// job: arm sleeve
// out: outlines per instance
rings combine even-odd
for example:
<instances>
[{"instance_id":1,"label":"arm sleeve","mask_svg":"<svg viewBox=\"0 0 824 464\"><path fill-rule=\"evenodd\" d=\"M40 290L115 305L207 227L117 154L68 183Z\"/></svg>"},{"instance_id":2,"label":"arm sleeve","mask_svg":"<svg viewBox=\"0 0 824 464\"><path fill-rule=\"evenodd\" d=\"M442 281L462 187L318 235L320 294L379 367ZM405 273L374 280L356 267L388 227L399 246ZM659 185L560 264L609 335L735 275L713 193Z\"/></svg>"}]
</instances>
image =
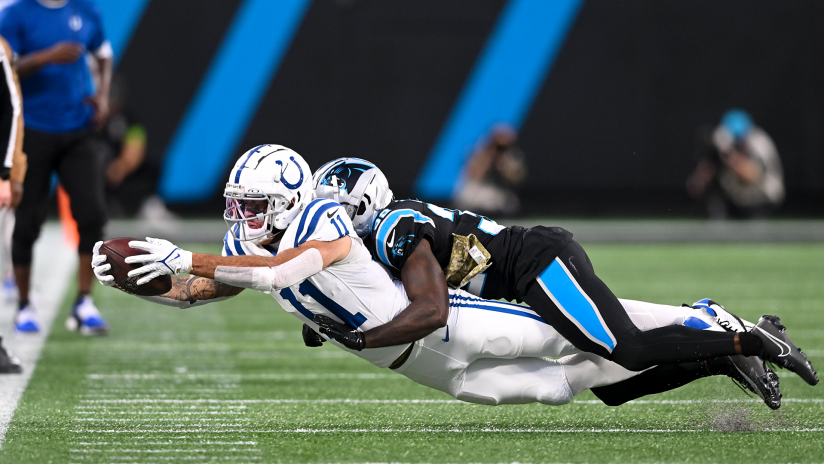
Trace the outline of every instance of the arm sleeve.
<instances>
[{"instance_id":1,"label":"arm sleeve","mask_svg":"<svg viewBox=\"0 0 824 464\"><path fill-rule=\"evenodd\" d=\"M419 212L411 210L395 210L387 215L378 226L374 232L374 238L375 256L384 264L397 270L401 270L407 259L422 240L427 238L434 242L435 232L435 222Z\"/></svg>"}]
</instances>

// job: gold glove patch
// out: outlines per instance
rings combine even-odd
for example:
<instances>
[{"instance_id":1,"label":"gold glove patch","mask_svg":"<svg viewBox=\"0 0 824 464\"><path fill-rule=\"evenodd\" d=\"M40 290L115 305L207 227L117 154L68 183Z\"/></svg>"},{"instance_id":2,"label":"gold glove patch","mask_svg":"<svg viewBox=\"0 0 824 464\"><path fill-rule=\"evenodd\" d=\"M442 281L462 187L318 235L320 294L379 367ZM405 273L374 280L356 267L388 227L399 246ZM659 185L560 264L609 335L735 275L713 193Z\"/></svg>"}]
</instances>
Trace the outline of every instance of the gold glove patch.
<instances>
[{"instance_id":1,"label":"gold glove patch","mask_svg":"<svg viewBox=\"0 0 824 464\"><path fill-rule=\"evenodd\" d=\"M446 277L447 284L452 288L457 289L462 287L468 283L471 279L491 266L492 262L489 262L491 255L473 233L468 236L453 235L453 245L449 264L444 272Z\"/></svg>"}]
</instances>

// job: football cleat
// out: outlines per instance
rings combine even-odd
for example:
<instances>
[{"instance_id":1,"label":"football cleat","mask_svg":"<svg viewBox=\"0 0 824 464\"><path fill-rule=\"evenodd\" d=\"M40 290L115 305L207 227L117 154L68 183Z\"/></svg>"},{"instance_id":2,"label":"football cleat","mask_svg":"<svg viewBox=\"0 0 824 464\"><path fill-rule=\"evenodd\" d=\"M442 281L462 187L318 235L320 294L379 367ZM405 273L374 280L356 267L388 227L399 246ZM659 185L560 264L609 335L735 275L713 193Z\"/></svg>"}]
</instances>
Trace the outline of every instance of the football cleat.
<instances>
[{"instance_id":1,"label":"football cleat","mask_svg":"<svg viewBox=\"0 0 824 464\"><path fill-rule=\"evenodd\" d=\"M39 332L40 328L36 318L36 311L34 307L31 303L29 303L18 311L15 318L15 328L18 333L35 333Z\"/></svg>"},{"instance_id":2,"label":"football cleat","mask_svg":"<svg viewBox=\"0 0 824 464\"><path fill-rule=\"evenodd\" d=\"M66 326L68 330L73 331L79 330L81 334L86 336L103 335L107 334L109 329L107 324L100 314L90 295L84 295L73 307L72 313L66 321Z\"/></svg>"},{"instance_id":3,"label":"football cleat","mask_svg":"<svg viewBox=\"0 0 824 464\"><path fill-rule=\"evenodd\" d=\"M747 357L740 355L723 357L717 360L723 363L727 375L746 392L748 390L754 393L764 401L767 406L774 410L778 409L781 405L782 394L780 393L779 380L777 374L767 367L762 359L756 356Z\"/></svg>"},{"instance_id":4,"label":"football cleat","mask_svg":"<svg viewBox=\"0 0 824 464\"><path fill-rule=\"evenodd\" d=\"M722 305L713 300L708 298L704 298L694 303L691 307L702 310L715 319L718 324L728 332L748 332L752 329L753 324L743 320L725 309Z\"/></svg>"},{"instance_id":5,"label":"football cleat","mask_svg":"<svg viewBox=\"0 0 824 464\"><path fill-rule=\"evenodd\" d=\"M764 315L750 332L758 337L763 341L764 349L761 356L766 360L796 373L810 385L816 385L819 380L816 372L804 353L792 342L786 332L786 328L781 323L777 316Z\"/></svg>"},{"instance_id":6,"label":"football cleat","mask_svg":"<svg viewBox=\"0 0 824 464\"><path fill-rule=\"evenodd\" d=\"M14 277L8 277L3 280L2 287L2 297L4 301L10 302L17 301L18 297L18 291Z\"/></svg>"},{"instance_id":7,"label":"football cleat","mask_svg":"<svg viewBox=\"0 0 824 464\"><path fill-rule=\"evenodd\" d=\"M15 357L2 346L2 341L0 338L0 374L14 374L21 373L23 369L19 360Z\"/></svg>"}]
</instances>

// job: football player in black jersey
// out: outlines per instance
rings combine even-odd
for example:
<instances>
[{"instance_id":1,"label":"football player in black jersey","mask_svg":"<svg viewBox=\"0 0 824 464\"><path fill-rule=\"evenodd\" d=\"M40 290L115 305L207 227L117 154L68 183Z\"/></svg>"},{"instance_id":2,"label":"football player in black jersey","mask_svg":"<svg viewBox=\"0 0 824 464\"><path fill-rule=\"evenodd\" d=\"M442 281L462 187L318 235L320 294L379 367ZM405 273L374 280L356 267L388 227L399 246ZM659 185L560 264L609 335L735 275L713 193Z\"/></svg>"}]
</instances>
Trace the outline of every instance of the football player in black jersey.
<instances>
[{"instance_id":1,"label":"football player in black jersey","mask_svg":"<svg viewBox=\"0 0 824 464\"><path fill-rule=\"evenodd\" d=\"M436 264L445 271L448 284L463 288L484 298L523 301L581 350L598 354L629 369L638 371L662 364L684 363L696 367L687 371L671 366L659 369L689 381L711 370L709 360L739 355L763 357L797 373L813 386L818 379L808 360L792 343L776 317L764 317L755 325L738 332L712 332L684 326L670 326L643 332L634 326L620 302L595 274L589 258L569 232L561 228L539 226L528 229L516 226L506 228L489 219L470 212L451 210L414 200L396 201L380 211L375 205L383 205L391 194L381 173L382 182L363 182L360 177L373 164L349 159L341 159L328 163L316 172L315 181L318 195L333 199L346 206L360 235L364 237L374 256L399 279L411 262ZM405 338L404 329L390 323L372 336ZM432 316L419 322L424 326L430 319L433 331L442 326L442 317ZM667 389L672 388L673 381L667 380Z\"/></svg>"}]
</instances>

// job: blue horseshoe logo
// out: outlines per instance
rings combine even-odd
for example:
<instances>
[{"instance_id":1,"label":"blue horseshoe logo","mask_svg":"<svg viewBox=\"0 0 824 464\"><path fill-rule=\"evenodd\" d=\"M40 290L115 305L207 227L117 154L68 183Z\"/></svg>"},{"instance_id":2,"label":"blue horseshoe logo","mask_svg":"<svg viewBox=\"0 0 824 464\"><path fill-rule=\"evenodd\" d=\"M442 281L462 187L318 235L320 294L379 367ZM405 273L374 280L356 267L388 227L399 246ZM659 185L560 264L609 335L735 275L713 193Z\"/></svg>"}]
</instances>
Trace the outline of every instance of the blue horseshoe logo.
<instances>
[{"instance_id":1,"label":"blue horseshoe logo","mask_svg":"<svg viewBox=\"0 0 824 464\"><path fill-rule=\"evenodd\" d=\"M290 161L294 162L300 173L300 177L296 184L290 184L283 176L284 171L285 169L282 162L280 160L276 161L277 165L281 166L281 181L283 185L290 189L295 189L299 188L302 184L304 178L303 172L299 164L295 160L293 156L290 156Z\"/></svg>"}]
</instances>

